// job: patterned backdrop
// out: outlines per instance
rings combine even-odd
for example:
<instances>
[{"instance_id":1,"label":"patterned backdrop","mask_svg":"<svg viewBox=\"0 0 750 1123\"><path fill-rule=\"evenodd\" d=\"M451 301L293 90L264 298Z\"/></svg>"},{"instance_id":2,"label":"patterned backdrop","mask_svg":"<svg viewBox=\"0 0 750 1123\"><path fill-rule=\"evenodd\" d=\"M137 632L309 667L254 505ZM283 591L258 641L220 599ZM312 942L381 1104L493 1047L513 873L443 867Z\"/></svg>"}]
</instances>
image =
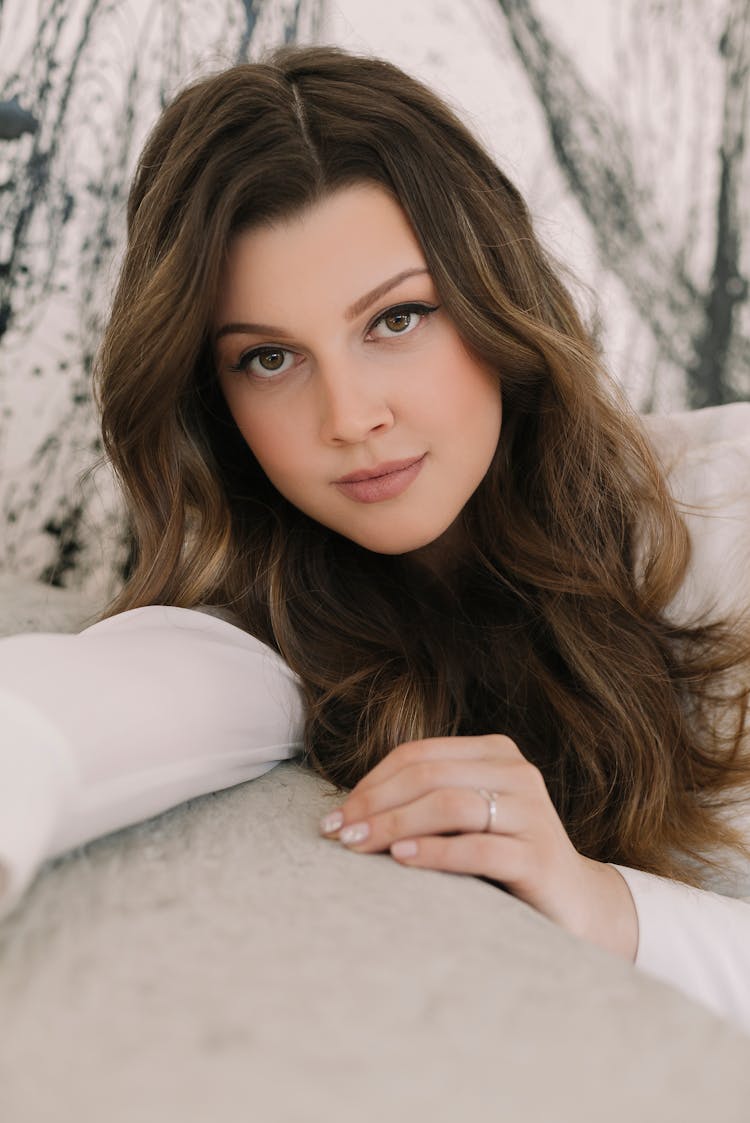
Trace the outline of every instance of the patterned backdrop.
<instances>
[{"instance_id":1,"label":"patterned backdrop","mask_svg":"<svg viewBox=\"0 0 750 1123\"><path fill-rule=\"evenodd\" d=\"M697 407L750 397L750 236L750 153L745 145L750 83L750 0L410 0L181 0L0 0L0 571L104 596L118 584L127 553L127 534L108 470L95 467L100 449L90 391L91 366L121 253L127 184L141 143L164 102L185 81L284 41L327 42L389 58L438 89L476 130L528 198L542 240L565 268L585 314L601 340L610 368L641 411Z\"/></svg>"}]
</instances>

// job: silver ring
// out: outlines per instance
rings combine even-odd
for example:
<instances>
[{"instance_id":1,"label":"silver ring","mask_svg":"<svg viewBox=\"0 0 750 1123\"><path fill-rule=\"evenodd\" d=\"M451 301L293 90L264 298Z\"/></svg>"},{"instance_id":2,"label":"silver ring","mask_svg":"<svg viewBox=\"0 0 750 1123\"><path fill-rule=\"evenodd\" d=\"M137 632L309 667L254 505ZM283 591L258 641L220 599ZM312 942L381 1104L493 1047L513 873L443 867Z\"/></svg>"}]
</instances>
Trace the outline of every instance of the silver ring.
<instances>
[{"instance_id":1,"label":"silver ring","mask_svg":"<svg viewBox=\"0 0 750 1123\"><path fill-rule=\"evenodd\" d=\"M497 809L496 801L499 797L498 792L490 792L485 789L477 789L478 793L484 797L488 801L489 805L488 811L489 811L487 823L483 831L491 833L494 826Z\"/></svg>"}]
</instances>

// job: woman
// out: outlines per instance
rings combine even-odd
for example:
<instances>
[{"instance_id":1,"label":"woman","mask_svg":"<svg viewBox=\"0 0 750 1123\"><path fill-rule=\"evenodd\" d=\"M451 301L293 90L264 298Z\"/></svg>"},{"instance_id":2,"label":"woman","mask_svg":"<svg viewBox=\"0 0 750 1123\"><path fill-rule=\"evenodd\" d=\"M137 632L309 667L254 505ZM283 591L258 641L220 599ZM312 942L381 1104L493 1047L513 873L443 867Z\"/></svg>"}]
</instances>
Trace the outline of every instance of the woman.
<instances>
[{"instance_id":1,"label":"woman","mask_svg":"<svg viewBox=\"0 0 750 1123\"><path fill-rule=\"evenodd\" d=\"M513 893L576 935L608 948L750 1026L750 908L700 888L750 856L749 840L729 813L747 795L750 767L742 743L750 677L747 588L724 603L715 574L690 564L690 535L670 489L699 503L703 463L741 479L750 457L750 422L742 405L648 435L604 374L596 347L537 241L520 195L451 112L433 94L389 64L325 48L284 48L259 65L236 67L187 89L166 109L145 147L128 202L128 247L95 378L105 446L124 489L136 545L128 581L100 622L77 637L19 636L0 644L11 743L20 744L9 785L34 799L34 824L1 816L9 901L16 900L42 858L199 794L250 778L295 753L346 795L320 829L362 853L386 850L403 863L482 876ZM734 523L720 523L711 540L747 549ZM87 682L87 712L76 706L70 682ZM708 533L703 522L692 538L696 558ZM668 482L660 461L680 464Z\"/></svg>"}]
</instances>

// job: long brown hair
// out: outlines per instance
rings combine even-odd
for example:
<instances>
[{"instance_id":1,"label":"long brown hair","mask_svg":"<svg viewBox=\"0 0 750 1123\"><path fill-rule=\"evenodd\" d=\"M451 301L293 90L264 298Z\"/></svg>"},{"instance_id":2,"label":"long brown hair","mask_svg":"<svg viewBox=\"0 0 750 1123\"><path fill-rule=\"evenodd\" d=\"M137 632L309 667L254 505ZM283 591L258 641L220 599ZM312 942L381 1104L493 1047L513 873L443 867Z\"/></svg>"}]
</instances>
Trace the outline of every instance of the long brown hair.
<instances>
[{"instance_id":1,"label":"long brown hair","mask_svg":"<svg viewBox=\"0 0 750 1123\"><path fill-rule=\"evenodd\" d=\"M689 537L641 424L604 372L596 345L535 236L523 198L451 110L428 89L385 61L355 57L333 47L285 48L192 85L167 106L145 146L129 198L127 252L95 375L104 442L123 489L135 542L132 572L104 616L148 604L229 605L243 627L279 652L301 681L306 703L304 757L309 766L341 787L350 787L399 742L426 737L505 732L539 768L574 845L585 855L701 884L703 862L719 864L716 848L731 847L750 857L723 814L734 793L750 784L750 764L741 754L750 666L748 633L725 622L670 623L665 613L689 562ZM447 582L416 575L407 557L374 554L309 518L276 492L243 440L222 398L212 356L210 328L227 245L236 231L290 216L337 188L362 182L380 184L398 200L416 233L445 309L471 352L498 372L503 400L503 429L491 468L461 514L469 543Z\"/></svg>"}]
</instances>

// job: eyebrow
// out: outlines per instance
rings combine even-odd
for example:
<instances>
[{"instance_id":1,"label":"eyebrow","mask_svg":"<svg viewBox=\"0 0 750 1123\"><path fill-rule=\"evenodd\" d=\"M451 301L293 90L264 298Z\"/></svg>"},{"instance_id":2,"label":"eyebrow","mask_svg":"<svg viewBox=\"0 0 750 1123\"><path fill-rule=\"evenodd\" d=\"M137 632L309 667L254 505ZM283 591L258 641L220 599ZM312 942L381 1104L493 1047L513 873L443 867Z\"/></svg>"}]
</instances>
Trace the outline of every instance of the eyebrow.
<instances>
[{"instance_id":1,"label":"eyebrow","mask_svg":"<svg viewBox=\"0 0 750 1123\"><path fill-rule=\"evenodd\" d=\"M353 303L345 312L345 318L350 321L354 319L361 314L372 304L404 280L415 275L427 274L429 270L424 267L416 267L403 270L380 284ZM215 334L215 341L228 334L254 334L283 336L288 334L284 329L266 324L247 322L249 323L228 323L222 326Z\"/></svg>"}]
</instances>

